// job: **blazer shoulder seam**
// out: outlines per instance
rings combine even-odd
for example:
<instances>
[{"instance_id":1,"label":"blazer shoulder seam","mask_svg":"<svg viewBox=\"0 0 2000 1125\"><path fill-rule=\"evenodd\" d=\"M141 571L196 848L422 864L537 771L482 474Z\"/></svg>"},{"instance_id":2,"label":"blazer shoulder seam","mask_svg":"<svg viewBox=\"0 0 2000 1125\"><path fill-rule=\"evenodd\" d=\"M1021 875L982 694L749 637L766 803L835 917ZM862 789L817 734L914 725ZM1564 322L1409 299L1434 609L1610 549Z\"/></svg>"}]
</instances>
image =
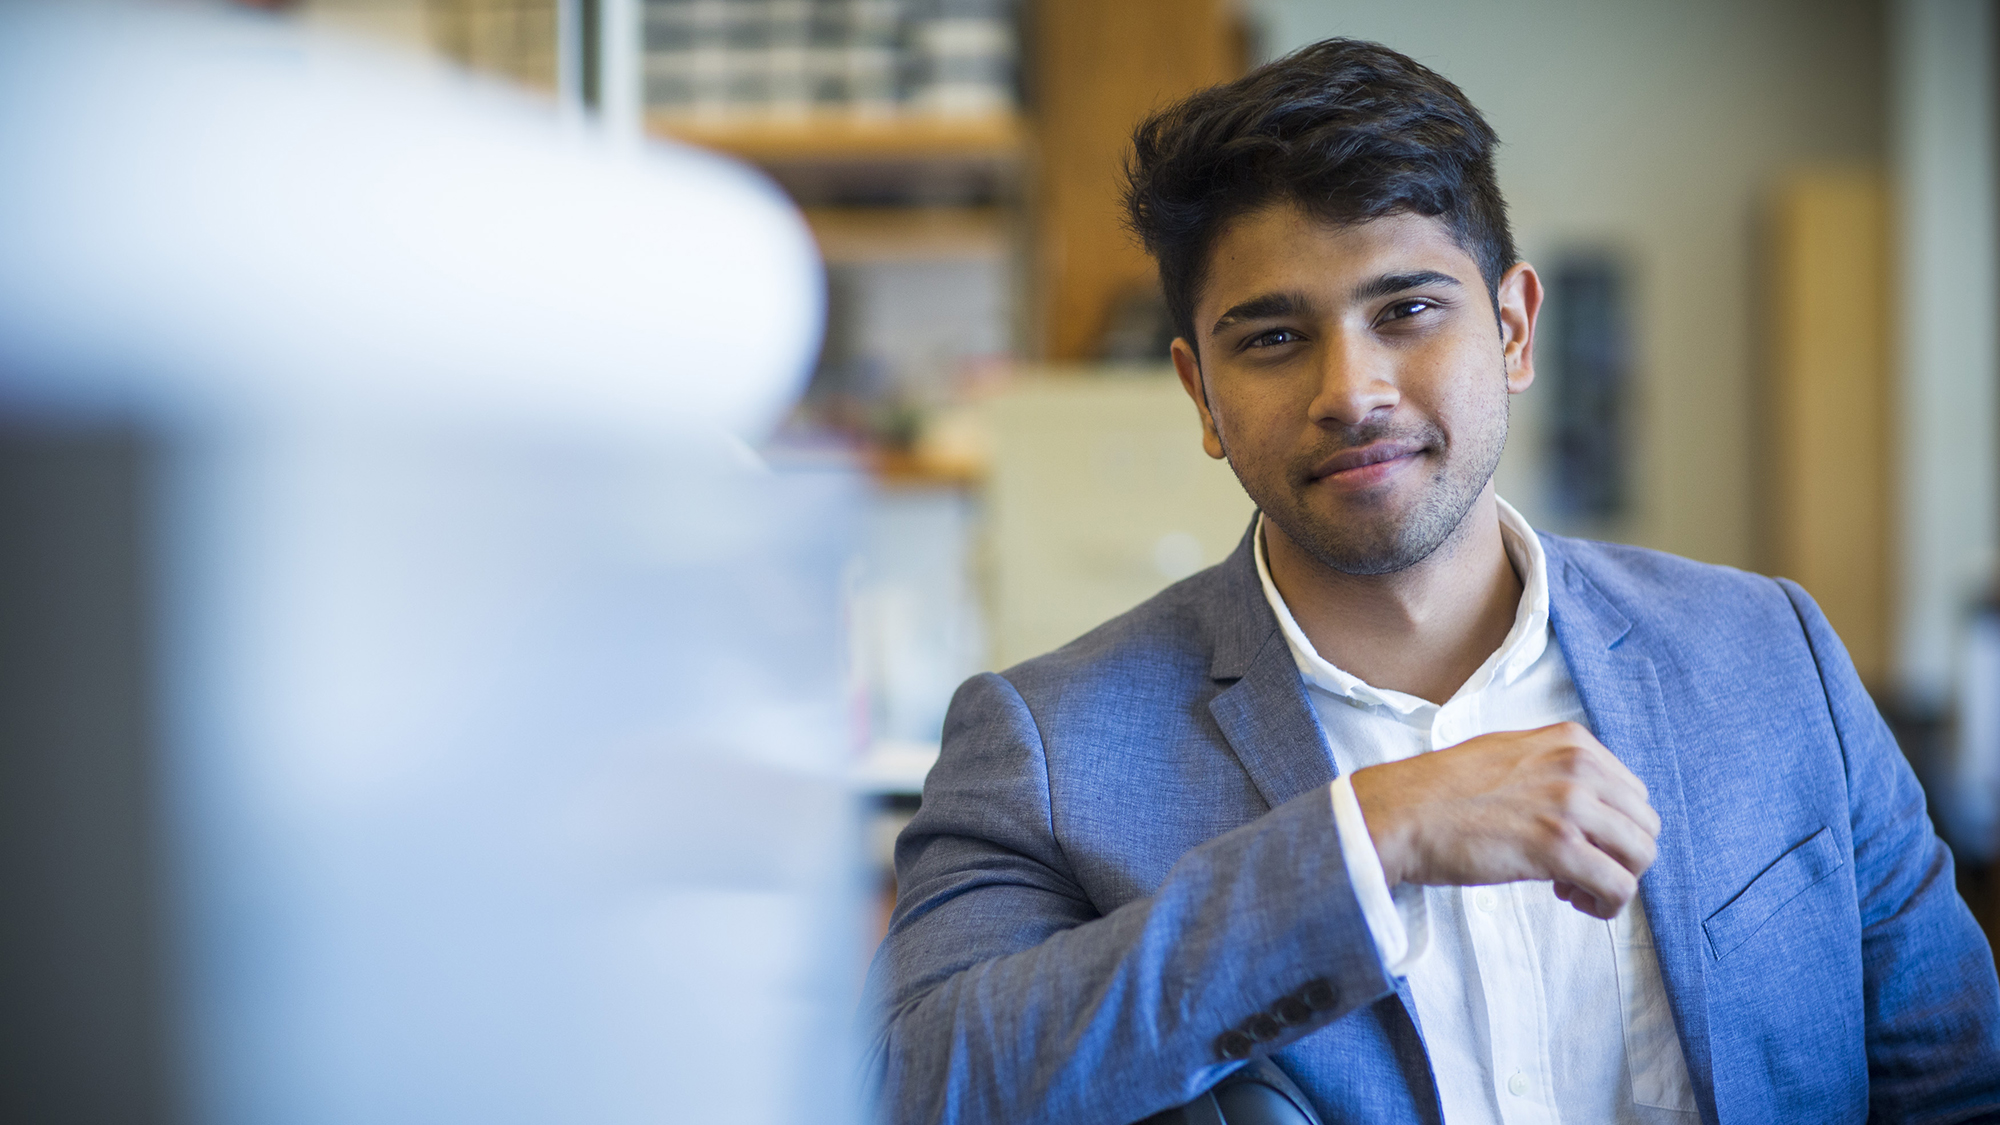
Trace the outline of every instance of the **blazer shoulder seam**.
<instances>
[{"instance_id":1,"label":"blazer shoulder seam","mask_svg":"<svg viewBox=\"0 0 2000 1125\"><path fill-rule=\"evenodd\" d=\"M1799 598L1808 596L1799 584L1783 578L1767 577L1764 579L1776 586L1786 599L1813 663L1823 705L1841 755L1843 776L1848 784L1851 802L1853 781L1853 765L1847 742L1847 737L1835 708L1828 685L1826 666Z\"/></svg>"},{"instance_id":2,"label":"blazer shoulder seam","mask_svg":"<svg viewBox=\"0 0 2000 1125\"><path fill-rule=\"evenodd\" d=\"M1061 856L1067 872L1074 873L1076 869L1054 824L1054 805L1053 786L1049 762L1049 733L1042 715L1030 704L1010 677L1004 674L996 674L996 678L1003 682L1029 720L1036 739L1043 791L1046 827L1050 841ZM1059 711L1069 685L1063 683L1057 685L1046 707L1051 711Z\"/></svg>"}]
</instances>

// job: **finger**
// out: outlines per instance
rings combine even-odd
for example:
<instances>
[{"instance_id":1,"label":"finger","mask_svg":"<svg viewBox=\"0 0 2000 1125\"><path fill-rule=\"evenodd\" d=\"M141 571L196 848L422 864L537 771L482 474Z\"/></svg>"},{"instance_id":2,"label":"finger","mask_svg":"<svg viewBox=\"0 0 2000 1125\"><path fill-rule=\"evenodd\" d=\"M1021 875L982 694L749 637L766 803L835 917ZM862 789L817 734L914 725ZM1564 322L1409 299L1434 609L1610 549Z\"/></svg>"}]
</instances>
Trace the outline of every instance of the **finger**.
<instances>
[{"instance_id":1,"label":"finger","mask_svg":"<svg viewBox=\"0 0 2000 1125\"><path fill-rule=\"evenodd\" d=\"M1565 809L1589 833L1605 833L1621 847L1622 854L1641 859L1650 867L1658 849L1656 842L1660 837L1660 816L1648 805L1635 805L1622 790L1609 793L1584 785ZM1635 838L1621 830L1627 825L1647 843L1643 850L1629 842Z\"/></svg>"},{"instance_id":2,"label":"finger","mask_svg":"<svg viewBox=\"0 0 2000 1125\"><path fill-rule=\"evenodd\" d=\"M1620 791L1628 793L1636 800L1638 805L1650 809L1650 791L1643 781L1620 759L1600 742L1586 732L1589 747L1593 751L1588 757L1604 779L1615 784Z\"/></svg>"},{"instance_id":3,"label":"finger","mask_svg":"<svg viewBox=\"0 0 2000 1125\"><path fill-rule=\"evenodd\" d=\"M1577 722L1565 721L1529 732L1539 742L1549 742L1573 752L1563 767L1574 779L1598 782L1609 793L1619 793L1623 799L1619 803L1630 810L1635 820L1645 824L1648 816L1639 809L1650 810L1650 795L1645 783L1595 737L1588 728Z\"/></svg>"},{"instance_id":4,"label":"finger","mask_svg":"<svg viewBox=\"0 0 2000 1125\"><path fill-rule=\"evenodd\" d=\"M1642 801L1636 801L1624 788L1598 795L1605 805L1614 809L1642 833L1646 833L1646 839L1660 839L1660 811Z\"/></svg>"},{"instance_id":5,"label":"finger","mask_svg":"<svg viewBox=\"0 0 2000 1125\"><path fill-rule=\"evenodd\" d=\"M1572 884L1559 880L1553 882L1552 887L1555 895L1558 899L1575 907L1581 912L1592 913L1601 909L1594 897Z\"/></svg>"},{"instance_id":6,"label":"finger","mask_svg":"<svg viewBox=\"0 0 2000 1125\"><path fill-rule=\"evenodd\" d=\"M1602 800L1588 800L1580 803L1570 814L1572 821L1591 844L1606 854L1635 877L1643 875L1657 859L1656 837L1645 825L1636 821L1621 808Z\"/></svg>"},{"instance_id":7,"label":"finger","mask_svg":"<svg viewBox=\"0 0 2000 1125\"><path fill-rule=\"evenodd\" d=\"M1605 801L1618 808L1652 835L1657 837L1660 827L1659 815L1650 805L1649 792L1643 782L1609 751L1592 739L1583 760L1578 780L1596 788Z\"/></svg>"},{"instance_id":8,"label":"finger","mask_svg":"<svg viewBox=\"0 0 2000 1125\"><path fill-rule=\"evenodd\" d=\"M1602 921L1608 921L1617 917L1623 907L1600 899L1586 891L1577 889L1569 900L1569 904L1580 913Z\"/></svg>"},{"instance_id":9,"label":"finger","mask_svg":"<svg viewBox=\"0 0 2000 1125\"><path fill-rule=\"evenodd\" d=\"M1574 897L1569 900L1573 906L1590 916L1609 920L1637 893L1637 879L1634 874L1588 840L1572 826L1569 832L1560 834L1549 849L1545 859L1552 880L1568 883L1588 897L1588 903Z\"/></svg>"}]
</instances>

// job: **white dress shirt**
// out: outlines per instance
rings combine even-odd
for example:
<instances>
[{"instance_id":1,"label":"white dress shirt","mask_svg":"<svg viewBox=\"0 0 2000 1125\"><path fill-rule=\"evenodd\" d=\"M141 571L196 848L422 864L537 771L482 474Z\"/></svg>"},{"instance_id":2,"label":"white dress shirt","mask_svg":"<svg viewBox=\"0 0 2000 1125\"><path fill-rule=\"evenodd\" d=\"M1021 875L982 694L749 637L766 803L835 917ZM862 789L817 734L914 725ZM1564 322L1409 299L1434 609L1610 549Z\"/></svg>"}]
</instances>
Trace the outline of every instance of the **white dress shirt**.
<instances>
[{"instance_id":1,"label":"white dress shirt","mask_svg":"<svg viewBox=\"0 0 2000 1125\"><path fill-rule=\"evenodd\" d=\"M1260 523L1254 549L1261 581L1302 675L1340 774L1333 788L1333 812L1345 862L1368 925L1390 974L1407 977L1448 1125L1584 1125L1691 1121L1697 1112L1644 912L1636 901L1611 922L1591 918L1558 899L1547 881L1479 887L1389 887L1349 780L1354 770L1451 746L1485 733L1529 729L1564 721L1589 722L1551 627L1546 561L1540 541L1517 511L1498 502L1504 548L1524 588L1512 629L1501 645L1443 705L1368 684L1322 659L1296 623L1270 577Z\"/></svg>"}]
</instances>

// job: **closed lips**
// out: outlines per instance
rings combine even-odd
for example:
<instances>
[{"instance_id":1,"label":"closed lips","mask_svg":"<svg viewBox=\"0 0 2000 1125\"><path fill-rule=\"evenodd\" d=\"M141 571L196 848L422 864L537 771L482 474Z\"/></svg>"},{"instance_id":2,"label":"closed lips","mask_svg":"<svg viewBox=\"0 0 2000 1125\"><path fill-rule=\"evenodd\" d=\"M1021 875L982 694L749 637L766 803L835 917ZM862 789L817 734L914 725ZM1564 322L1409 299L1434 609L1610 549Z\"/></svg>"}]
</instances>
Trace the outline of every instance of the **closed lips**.
<instances>
[{"instance_id":1,"label":"closed lips","mask_svg":"<svg viewBox=\"0 0 2000 1125\"><path fill-rule=\"evenodd\" d=\"M1412 442L1393 442L1383 441L1339 453L1320 463L1313 473L1313 479L1320 479L1336 474L1417 454L1424 448L1421 444Z\"/></svg>"}]
</instances>

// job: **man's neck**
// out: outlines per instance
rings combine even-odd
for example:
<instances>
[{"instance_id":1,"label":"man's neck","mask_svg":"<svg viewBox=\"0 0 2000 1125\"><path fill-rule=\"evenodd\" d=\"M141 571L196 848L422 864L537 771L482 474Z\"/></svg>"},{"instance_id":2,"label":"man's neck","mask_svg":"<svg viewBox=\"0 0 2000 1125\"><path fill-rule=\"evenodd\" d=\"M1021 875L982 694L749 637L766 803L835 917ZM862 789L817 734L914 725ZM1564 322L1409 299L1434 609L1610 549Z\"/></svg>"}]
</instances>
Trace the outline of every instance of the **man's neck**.
<instances>
[{"instance_id":1,"label":"man's neck","mask_svg":"<svg viewBox=\"0 0 2000 1125\"><path fill-rule=\"evenodd\" d=\"M1402 692L1442 705L1507 638L1525 587L1505 552L1494 493L1489 483L1454 534L1424 561L1395 574L1353 576L1330 569L1302 549L1269 519L1262 521L1267 561L1273 581L1298 625L1322 658L1374 686Z\"/></svg>"}]
</instances>

